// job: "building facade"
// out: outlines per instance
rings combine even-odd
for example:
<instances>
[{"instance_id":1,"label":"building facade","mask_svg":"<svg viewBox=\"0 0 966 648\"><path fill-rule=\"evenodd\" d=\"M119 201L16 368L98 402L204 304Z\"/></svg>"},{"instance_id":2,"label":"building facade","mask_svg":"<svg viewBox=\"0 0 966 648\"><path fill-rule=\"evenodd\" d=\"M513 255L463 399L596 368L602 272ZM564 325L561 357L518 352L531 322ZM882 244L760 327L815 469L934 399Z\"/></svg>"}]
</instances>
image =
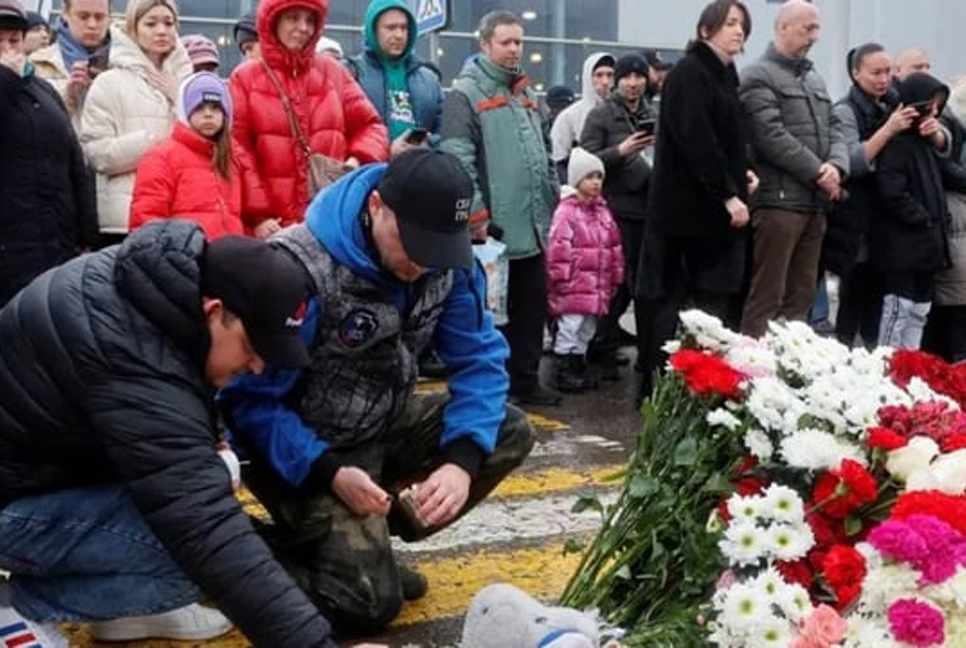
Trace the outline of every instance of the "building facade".
<instances>
[{"instance_id":1,"label":"building facade","mask_svg":"<svg viewBox=\"0 0 966 648\"><path fill-rule=\"evenodd\" d=\"M526 29L525 68L539 91L561 83L578 91L581 62L593 51L609 51L617 55L646 48L660 50L666 59L675 59L693 36L696 20L707 0L483 0L449 0L449 23L437 37L421 39L418 52L438 65L448 86L467 57L478 50L475 33L480 17L493 9L508 9L523 17ZM923 46L932 56L935 75L947 80L966 72L966 50L961 45L962 25L966 24L966 3L961 0L918 0L909 3L896 0L815 0L823 15L822 36L811 55L835 95L845 92L849 84L845 61L847 49L864 42L878 41L893 53L912 46ZM225 73L239 62L239 54L231 38L234 19L255 8L258 0L178 0L182 15L182 34L205 33L220 46ZM348 54L358 53L362 47L361 27L368 0L331 0L326 34L339 41ZM741 65L759 56L771 37L773 21L780 3L773 0L744 0L752 13L754 29ZM62 0L32 0L52 7L56 13ZM111 0L114 11L122 13L124 0Z\"/></svg>"}]
</instances>

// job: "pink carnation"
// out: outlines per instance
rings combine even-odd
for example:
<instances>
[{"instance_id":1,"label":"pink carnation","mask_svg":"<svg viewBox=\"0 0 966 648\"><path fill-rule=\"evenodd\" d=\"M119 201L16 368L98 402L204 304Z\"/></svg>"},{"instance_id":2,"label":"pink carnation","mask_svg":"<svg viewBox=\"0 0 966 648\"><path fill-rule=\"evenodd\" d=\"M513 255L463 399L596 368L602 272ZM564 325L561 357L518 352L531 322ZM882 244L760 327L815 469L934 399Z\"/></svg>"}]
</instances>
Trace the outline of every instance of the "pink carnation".
<instances>
[{"instance_id":1,"label":"pink carnation","mask_svg":"<svg viewBox=\"0 0 966 648\"><path fill-rule=\"evenodd\" d=\"M908 563L922 574L920 585L936 584L944 582L954 576L960 564L966 566L966 538L947 523L933 516L925 515L914 515L902 521L891 520L884 523L872 531L869 536L869 542L881 553L895 560Z\"/></svg>"},{"instance_id":2,"label":"pink carnation","mask_svg":"<svg viewBox=\"0 0 966 648\"><path fill-rule=\"evenodd\" d=\"M847 622L840 616L838 612L829 606L824 604L817 607L801 624L799 628L799 633L791 643L791 648L828 648L843 641L847 630Z\"/></svg>"},{"instance_id":3,"label":"pink carnation","mask_svg":"<svg viewBox=\"0 0 966 648\"><path fill-rule=\"evenodd\" d=\"M884 555L897 561L910 563L914 565L918 564L927 558L930 550L923 539L907 521L888 520L872 530L868 538L869 543Z\"/></svg>"},{"instance_id":4,"label":"pink carnation","mask_svg":"<svg viewBox=\"0 0 966 648\"><path fill-rule=\"evenodd\" d=\"M893 636L898 640L919 648L925 648L935 645L942 645L945 639L944 626L944 618L942 612L929 604L912 599L902 599L894 603L888 610L888 618Z\"/></svg>"}]
</instances>

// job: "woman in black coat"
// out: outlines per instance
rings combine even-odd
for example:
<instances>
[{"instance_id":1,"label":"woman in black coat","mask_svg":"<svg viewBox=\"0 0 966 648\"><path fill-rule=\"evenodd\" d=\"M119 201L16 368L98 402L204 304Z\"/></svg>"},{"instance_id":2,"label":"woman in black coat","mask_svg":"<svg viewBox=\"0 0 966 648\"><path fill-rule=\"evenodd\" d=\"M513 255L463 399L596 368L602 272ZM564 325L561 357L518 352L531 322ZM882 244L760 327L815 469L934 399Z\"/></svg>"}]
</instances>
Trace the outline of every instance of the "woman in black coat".
<instances>
[{"instance_id":1,"label":"woman in black coat","mask_svg":"<svg viewBox=\"0 0 966 648\"><path fill-rule=\"evenodd\" d=\"M690 44L685 57L675 65L664 83L644 240L637 284L640 299L647 303L648 325L640 332L643 376L639 398L649 395L653 373L664 365L663 344L674 335L680 309L693 306L727 320L731 303L744 283L749 191L758 183L748 166L746 137L738 94L738 77L733 60L742 50L751 30L750 13L739 0L716 0L705 7L697 22L697 40Z\"/></svg>"},{"instance_id":2,"label":"woman in black coat","mask_svg":"<svg viewBox=\"0 0 966 648\"><path fill-rule=\"evenodd\" d=\"M97 230L96 205L93 184L86 170L82 154L66 110L56 92L48 83L35 76L32 65L25 59L23 38L27 27L26 18L11 10L0 14L0 162L0 307L36 276L78 254L80 250L91 245Z\"/></svg>"}]
</instances>

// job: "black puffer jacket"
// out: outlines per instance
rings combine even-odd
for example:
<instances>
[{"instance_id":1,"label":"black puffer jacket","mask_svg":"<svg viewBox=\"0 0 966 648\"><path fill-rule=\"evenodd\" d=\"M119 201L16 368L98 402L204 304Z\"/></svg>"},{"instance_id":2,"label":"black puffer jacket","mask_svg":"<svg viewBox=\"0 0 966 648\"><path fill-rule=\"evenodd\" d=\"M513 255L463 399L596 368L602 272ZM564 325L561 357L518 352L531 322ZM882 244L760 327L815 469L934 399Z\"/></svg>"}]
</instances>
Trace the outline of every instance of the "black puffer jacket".
<instances>
[{"instance_id":1,"label":"black puffer jacket","mask_svg":"<svg viewBox=\"0 0 966 648\"><path fill-rule=\"evenodd\" d=\"M37 275L75 256L80 248L93 245L98 230L93 178L87 173L82 153L66 110L55 90L46 82L32 75L22 78L0 64L0 307Z\"/></svg>"},{"instance_id":2,"label":"black puffer jacket","mask_svg":"<svg viewBox=\"0 0 966 648\"><path fill-rule=\"evenodd\" d=\"M327 623L279 566L251 526L232 493L228 472L217 454L212 422L211 392L202 375L209 340L201 307L201 262L205 244L202 230L186 220L152 223L130 236L123 245L73 260L37 279L0 310L0 506L23 496L118 480L126 484L144 519L185 572L257 646L333 646Z\"/></svg>"}]
</instances>

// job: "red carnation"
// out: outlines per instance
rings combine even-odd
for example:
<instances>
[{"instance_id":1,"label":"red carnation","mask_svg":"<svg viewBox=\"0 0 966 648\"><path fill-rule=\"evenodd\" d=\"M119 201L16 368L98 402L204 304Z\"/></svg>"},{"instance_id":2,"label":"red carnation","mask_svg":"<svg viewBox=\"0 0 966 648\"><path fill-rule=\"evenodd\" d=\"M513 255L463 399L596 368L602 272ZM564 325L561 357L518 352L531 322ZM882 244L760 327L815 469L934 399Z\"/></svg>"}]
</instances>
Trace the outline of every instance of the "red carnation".
<instances>
[{"instance_id":1,"label":"red carnation","mask_svg":"<svg viewBox=\"0 0 966 648\"><path fill-rule=\"evenodd\" d=\"M783 561L776 562L775 566L777 570L789 584L799 584L807 590L811 589L813 579L812 575L812 571L806 561L801 560L793 562Z\"/></svg>"},{"instance_id":2,"label":"red carnation","mask_svg":"<svg viewBox=\"0 0 966 648\"><path fill-rule=\"evenodd\" d=\"M862 505L874 501L878 494L876 481L864 466L851 459L844 459L838 470L833 470L821 475L816 482L813 494L813 506L818 507L829 517L843 520Z\"/></svg>"},{"instance_id":3,"label":"red carnation","mask_svg":"<svg viewBox=\"0 0 966 648\"><path fill-rule=\"evenodd\" d=\"M944 453L951 453L959 450L966 449L966 433L962 432L953 432L943 437L940 443L940 447Z\"/></svg>"},{"instance_id":4,"label":"red carnation","mask_svg":"<svg viewBox=\"0 0 966 648\"><path fill-rule=\"evenodd\" d=\"M923 515L935 517L945 522L966 536L966 497L948 495L939 491L914 491L900 495L890 514L891 519L902 520L914 515Z\"/></svg>"},{"instance_id":5,"label":"red carnation","mask_svg":"<svg viewBox=\"0 0 966 648\"><path fill-rule=\"evenodd\" d=\"M908 443L908 439L889 428L881 427L873 427L868 430L867 445L873 449L882 449L886 451L890 451L905 447Z\"/></svg>"},{"instance_id":6,"label":"red carnation","mask_svg":"<svg viewBox=\"0 0 966 648\"><path fill-rule=\"evenodd\" d=\"M738 400L742 397L741 384L746 376L733 368L720 358L712 354L688 349L684 349L677 352L671 356L670 361L671 367L682 375L688 387L695 393L699 395L719 395L727 399Z\"/></svg>"},{"instance_id":7,"label":"red carnation","mask_svg":"<svg viewBox=\"0 0 966 648\"><path fill-rule=\"evenodd\" d=\"M836 595L837 601L837 608L841 611L853 602L860 592L862 582L867 572L865 559L854 547L842 545L836 545L830 549L823 559L822 570L826 580Z\"/></svg>"}]
</instances>

